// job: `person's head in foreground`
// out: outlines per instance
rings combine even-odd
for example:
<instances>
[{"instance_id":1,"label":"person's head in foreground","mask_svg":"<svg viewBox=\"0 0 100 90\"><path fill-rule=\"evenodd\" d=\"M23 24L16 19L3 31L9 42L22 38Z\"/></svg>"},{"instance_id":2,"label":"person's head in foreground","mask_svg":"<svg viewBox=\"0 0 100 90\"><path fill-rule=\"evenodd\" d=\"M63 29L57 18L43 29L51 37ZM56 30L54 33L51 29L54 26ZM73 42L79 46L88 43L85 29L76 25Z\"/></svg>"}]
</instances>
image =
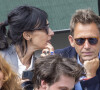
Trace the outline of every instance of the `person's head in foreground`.
<instances>
[{"instance_id":1,"label":"person's head in foreground","mask_svg":"<svg viewBox=\"0 0 100 90\"><path fill-rule=\"evenodd\" d=\"M35 61L34 72L33 82L34 84L34 90L72 90L75 84L79 79L79 76L80 78L83 74L84 70L79 64L78 65L75 59L63 58L61 56L55 55L48 55L50 56L42 57L40 58Z\"/></svg>"},{"instance_id":2,"label":"person's head in foreground","mask_svg":"<svg viewBox=\"0 0 100 90\"><path fill-rule=\"evenodd\" d=\"M22 90L21 87L18 82L19 82L19 78L16 73L12 70L10 66L1 56L0 54L0 90Z\"/></svg>"},{"instance_id":3,"label":"person's head in foreground","mask_svg":"<svg viewBox=\"0 0 100 90\"><path fill-rule=\"evenodd\" d=\"M80 9L82 10L77 10L74 15L73 15L70 23L71 35L69 35L69 40L72 47L75 47L75 49L78 54L80 58L80 60L82 63L87 60L91 60L99 56L98 55L98 54L100 50L100 17L93 12L92 10L88 9Z\"/></svg>"}]
</instances>

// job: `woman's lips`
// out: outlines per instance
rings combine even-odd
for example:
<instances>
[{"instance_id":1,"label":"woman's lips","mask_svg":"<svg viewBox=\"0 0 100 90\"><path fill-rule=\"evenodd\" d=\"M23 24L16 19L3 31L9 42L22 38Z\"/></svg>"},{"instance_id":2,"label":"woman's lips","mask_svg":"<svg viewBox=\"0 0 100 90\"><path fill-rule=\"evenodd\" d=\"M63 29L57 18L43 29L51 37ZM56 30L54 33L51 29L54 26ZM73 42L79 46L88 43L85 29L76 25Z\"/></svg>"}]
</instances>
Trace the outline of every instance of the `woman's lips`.
<instances>
[{"instance_id":1,"label":"woman's lips","mask_svg":"<svg viewBox=\"0 0 100 90\"><path fill-rule=\"evenodd\" d=\"M47 42L50 43L51 43L49 39Z\"/></svg>"}]
</instances>

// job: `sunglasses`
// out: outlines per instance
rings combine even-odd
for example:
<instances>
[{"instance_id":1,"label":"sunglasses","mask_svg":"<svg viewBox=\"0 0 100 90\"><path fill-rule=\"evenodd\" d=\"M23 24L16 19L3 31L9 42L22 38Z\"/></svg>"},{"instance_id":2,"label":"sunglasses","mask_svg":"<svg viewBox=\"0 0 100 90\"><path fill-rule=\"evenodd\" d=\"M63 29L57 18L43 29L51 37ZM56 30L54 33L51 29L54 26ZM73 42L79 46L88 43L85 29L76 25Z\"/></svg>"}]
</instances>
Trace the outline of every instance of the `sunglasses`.
<instances>
[{"instance_id":1,"label":"sunglasses","mask_svg":"<svg viewBox=\"0 0 100 90\"><path fill-rule=\"evenodd\" d=\"M85 43L86 39L87 39L90 45L96 45L98 42L98 38L76 38L75 41L77 45L83 45Z\"/></svg>"},{"instance_id":2,"label":"sunglasses","mask_svg":"<svg viewBox=\"0 0 100 90\"><path fill-rule=\"evenodd\" d=\"M45 25L47 26L44 26L32 29L32 31L35 30L45 30L48 35L49 27L50 29L49 24Z\"/></svg>"}]
</instances>

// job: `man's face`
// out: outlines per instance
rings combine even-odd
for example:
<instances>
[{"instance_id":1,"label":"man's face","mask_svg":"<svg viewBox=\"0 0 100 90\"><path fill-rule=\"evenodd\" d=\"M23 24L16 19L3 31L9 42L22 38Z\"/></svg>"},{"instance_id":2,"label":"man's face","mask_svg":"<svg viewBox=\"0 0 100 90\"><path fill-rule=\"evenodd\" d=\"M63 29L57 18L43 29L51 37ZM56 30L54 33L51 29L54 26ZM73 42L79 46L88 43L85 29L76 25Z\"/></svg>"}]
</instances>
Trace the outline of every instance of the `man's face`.
<instances>
[{"instance_id":1,"label":"man's face","mask_svg":"<svg viewBox=\"0 0 100 90\"><path fill-rule=\"evenodd\" d=\"M75 82L75 78L67 76L61 75L59 80L50 86L47 84L47 86L46 90L72 90L74 88Z\"/></svg>"},{"instance_id":2,"label":"man's face","mask_svg":"<svg viewBox=\"0 0 100 90\"><path fill-rule=\"evenodd\" d=\"M97 25L95 23L85 24L77 23L74 30L74 36L70 37L72 38L68 40L71 42L69 43L73 46L71 47L75 47L76 51L77 52L79 56L81 61L86 60L91 60L97 57L98 57L98 53L100 49L100 37L99 33L100 35ZM78 38L83 38L81 39L82 41L85 37L85 41L82 45L78 45L75 40L76 39L80 39ZM89 40L88 37L89 39L90 37L90 42L93 42L92 40L94 39L92 38L97 38L98 42L95 44L91 45L88 40ZM80 40L79 41L80 43Z\"/></svg>"}]
</instances>

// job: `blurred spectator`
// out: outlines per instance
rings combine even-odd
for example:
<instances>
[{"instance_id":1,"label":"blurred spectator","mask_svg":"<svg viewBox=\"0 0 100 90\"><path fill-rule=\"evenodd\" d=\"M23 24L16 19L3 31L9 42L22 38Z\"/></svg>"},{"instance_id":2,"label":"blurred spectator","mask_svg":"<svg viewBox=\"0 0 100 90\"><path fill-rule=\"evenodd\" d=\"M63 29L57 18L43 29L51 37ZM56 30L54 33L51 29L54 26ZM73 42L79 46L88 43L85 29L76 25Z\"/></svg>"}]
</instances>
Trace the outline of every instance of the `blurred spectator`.
<instances>
[{"instance_id":1,"label":"blurred spectator","mask_svg":"<svg viewBox=\"0 0 100 90\"><path fill-rule=\"evenodd\" d=\"M83 75L84 69L85 68L83 68L78 64L77 63L75 59L63 58L61 56L55 55L47 55L49 56L39 58L36 60L34 64L35 64L34 69L34 75L33 80L34 86L34 90L72 90L76 82L78 82L79 78Z\"/></svg>"},{"instance_id":2,"label":"blurred spectator","mask_svg":"<svg viewBox=\"0 0 100 90\"><path fill-rule=\"evenodd\" d=\"M22 90L21 87L18 82L19 82L19 78L17 74L13 71L8 63L0 56L0 90Z\"/></svg>"}]
</instances>

